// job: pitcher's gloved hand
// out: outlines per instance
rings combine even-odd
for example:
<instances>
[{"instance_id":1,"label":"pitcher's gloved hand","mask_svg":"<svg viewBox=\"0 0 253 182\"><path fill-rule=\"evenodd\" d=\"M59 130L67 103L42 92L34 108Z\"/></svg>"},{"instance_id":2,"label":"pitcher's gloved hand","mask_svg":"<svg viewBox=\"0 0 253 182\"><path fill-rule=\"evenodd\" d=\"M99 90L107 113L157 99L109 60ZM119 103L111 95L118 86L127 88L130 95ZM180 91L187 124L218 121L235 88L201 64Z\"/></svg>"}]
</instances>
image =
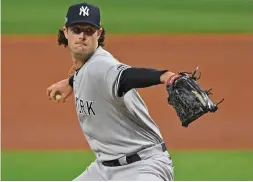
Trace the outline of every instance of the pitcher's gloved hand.
<instances>
[{"instance_id":1,"label":"pitcher's gloved hand","mask_svg":"<svg viewBox=\"0 0 253 182\"><path fill-rule=\"evenodd\" d=\"M218 108L217 106L225 99L222 99L219 103L215 104L209 97L211 88L209 91L202 90L197 82L197 80L201 77L197 78L195 77L198 67L197 67L193 73L181 72L172 76L168 81L166 87L169 95L168 98L168 103L173 106L184 127L188 127L189 124L195 120L208 112L215 112Z\"/></svg>"}]
</instances>

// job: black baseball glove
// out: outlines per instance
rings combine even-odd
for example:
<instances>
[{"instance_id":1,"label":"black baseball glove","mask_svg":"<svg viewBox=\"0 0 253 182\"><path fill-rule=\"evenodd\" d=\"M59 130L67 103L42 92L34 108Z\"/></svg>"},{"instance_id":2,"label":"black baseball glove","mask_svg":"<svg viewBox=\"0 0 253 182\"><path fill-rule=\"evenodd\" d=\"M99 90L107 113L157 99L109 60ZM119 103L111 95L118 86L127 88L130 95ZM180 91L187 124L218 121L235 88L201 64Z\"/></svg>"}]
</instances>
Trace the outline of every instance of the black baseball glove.
<instances>
[{"instance_id":1,"label":"black baseball glove","mask_svg":"<svg viewBox=\"0 0 253 182\"><path fill-rule=\"evenodd\" d=\"M168 102L171 106L172 105L181 121L183 127L188 127L189 124L195 120L208 112L215 112L218 108L217 106L225 99L222 99L219 103L215 104L209 97L211 89L207 91L201 89L197 81L200 77L196 78L195 75L198 69L198 66L193 73L181 72L173 76L169 79L166 87L169 95L168 98Z\"/></svg>"}]
</instances>

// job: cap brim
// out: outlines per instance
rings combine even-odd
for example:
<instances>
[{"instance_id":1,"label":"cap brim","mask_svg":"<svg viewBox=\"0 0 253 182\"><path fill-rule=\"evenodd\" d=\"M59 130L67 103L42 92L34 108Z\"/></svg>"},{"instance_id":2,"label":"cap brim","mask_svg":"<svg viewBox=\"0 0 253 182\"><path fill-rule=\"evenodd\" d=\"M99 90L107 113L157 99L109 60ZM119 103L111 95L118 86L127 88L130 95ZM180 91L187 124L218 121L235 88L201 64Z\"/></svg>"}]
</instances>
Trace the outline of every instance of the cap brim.
<instances>
[{"instance_id":1,"label":"cap brim","mask_svg":"<svg viewBox=\"0 0 253 182\"><path fill-rule=\"evenodd\" d=\"M100 28L100 26L92 22L84 20L82 21L78 20L80 21L74 21L70 23L66 23L65 26L69 26L75 24L85 24L83 23L89 24L98 28Z\"/></svg>"}]
</instances>

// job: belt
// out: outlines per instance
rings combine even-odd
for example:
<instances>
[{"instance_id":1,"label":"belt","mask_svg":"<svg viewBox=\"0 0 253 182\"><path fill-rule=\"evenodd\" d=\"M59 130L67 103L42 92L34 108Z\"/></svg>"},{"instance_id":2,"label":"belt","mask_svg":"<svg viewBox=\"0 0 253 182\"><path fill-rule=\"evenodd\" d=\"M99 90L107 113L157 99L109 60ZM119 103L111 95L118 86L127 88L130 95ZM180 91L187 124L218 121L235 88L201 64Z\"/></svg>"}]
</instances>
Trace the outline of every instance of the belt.
<instances>
[{"instance_id":1,"label":"belt","mask_svg":"<svg viewBox=\"0 0 253 182\"><path fill-rule=\"evenodd\" d=\"M127 164L130 164L141 160L141 157L137 154L139 153L136 153L129 156L126 156L126 160ZM105 166L112 167L118 166L122 166L122 163L121 165L119 159L114 159L116 160L104 161L101 163ZM162 150L163 152L167 151L167 149L165 143L162 143L161 146L162 146Z\"/></svg>"}]
</instances>

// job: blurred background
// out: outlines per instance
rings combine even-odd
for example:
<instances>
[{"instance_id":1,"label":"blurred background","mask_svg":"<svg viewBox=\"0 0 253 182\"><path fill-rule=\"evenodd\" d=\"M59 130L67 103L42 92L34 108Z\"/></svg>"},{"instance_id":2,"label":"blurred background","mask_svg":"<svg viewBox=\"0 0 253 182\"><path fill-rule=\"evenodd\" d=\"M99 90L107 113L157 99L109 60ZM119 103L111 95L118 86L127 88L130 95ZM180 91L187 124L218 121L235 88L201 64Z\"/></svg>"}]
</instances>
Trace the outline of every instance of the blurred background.
<instances>
[{"instance_id":1,"label":"blurred background","mask_svg":"<svg viewBox=\"0 0 253 182\"><path fill-rule=\"evenodd\" d=\"M120 1L114 0L86 0L100 7L101 11L102 24L106 31L105 49L109 51L120 61L133 66L161 69L168 69L174 72L183 71L193 71L197 65L203 76L199 82L202 87L208 89L212 87L214 95L211 97L216 101L225 98L218 111L204 116L196 121L187 128L183 128L175 112L167 103L167 94L163 85L138 90L148 106L152 118L157 122L175 165L175 180L253 180L253 120L252 105L253 79L252 75L253 61L253 0L247 0L134 0ZM68 49L57 45L57 30L63 26L67 10L70 5L83 1L71 0L38 1L30 0L2 0L1 30L2 56L1 75L2 79L1 142L1 180L31 180L35 181L44 180L72 180L84 171L95 158L90 150L79 126L75 111L73 96L64 104L57 104L49 101L46 95L46 88L55 82L68 77L68 72L72 65Z\"/></svg>"}]
</instances>

